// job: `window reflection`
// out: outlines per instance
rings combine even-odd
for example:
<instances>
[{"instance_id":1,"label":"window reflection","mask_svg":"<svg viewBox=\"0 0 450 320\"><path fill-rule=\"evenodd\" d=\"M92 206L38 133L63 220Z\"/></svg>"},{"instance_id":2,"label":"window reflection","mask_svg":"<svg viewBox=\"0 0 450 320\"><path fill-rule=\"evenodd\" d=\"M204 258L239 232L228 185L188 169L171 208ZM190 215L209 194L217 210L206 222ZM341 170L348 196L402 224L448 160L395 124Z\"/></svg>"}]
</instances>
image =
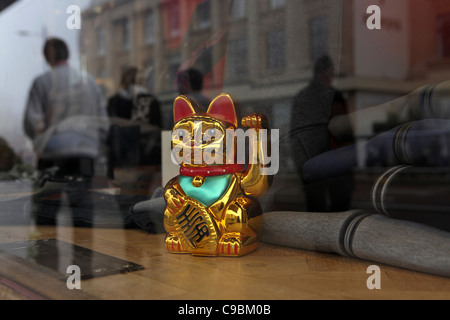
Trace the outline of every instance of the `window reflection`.
<instances>
[{"instance_id":1,"label":"window reflection","mask_svg":"<svg viewBox=\"0 0 450 320\"><path fill-rule=\"evenodd\" d=\"M110 116L112 132L117 140L111 138L109 148L117 148L96 164L97 172L107 176L110 181L119 182L124 191L149 196L165 183L162 179L165 164L161 160L161 150L154 151L162 141L150 137L150 124L158 136L173 127L172 104L179 92L179 76L190 69L202 73L202 97L207 101L224 91L233 94L239 102L242 113L261 112L267 114L274 128L280 129L281 168L267 201L269 209L286 208L300 210L305 208L305 196L302 192L303 182L297 174L296 161L299 156L289 142L293 127L291 120L294 96L310 84L315 72L315 63L325 55L333 61L332 84L351 113L387 103L406 96L423 85L441 83L448 80L448 61L450 54L450 7L441 1L407 0L380 3L382 13L381 30L371 31L366 26L368 1L353 2L329 0L168 0L148 1L126 0L92 0L82 9L82 29L65 35L72 36L78 32L73 51L77 58L77 68L94 76L106 103L121 90L122 75L130 68L137 68L134 89L126 92L132 104L139 104L136 110L148 110L150 95L159 105L159 120L151 123L144 117L128 117L126 123ZM38 58L45 37L58 31L55 15L48 14L47 21L37 21L35 30L27 30L19 24L15 37L34 46L26 60L12 57L22 65L33 66L36 74L49 69ZM405 119L399 111L379 111L363 117L356 113L349 126L358 143L362 143ZM3 120L2 127L5 140L23 162L33 165L36 160L29 140L23 136L20 115L14 114L15 122ZM5 97L18 96L7 105L24 106L29 87L21 91L5 90ZM358 149L357 170L365 169L366 150ZM25 80L9 70L5 78L27 83L36 75L30 73ZM10 119L15 111L2 111L2 119ZM118 158L129 155L134 159L126 165ZM48 12L55 12L56 2L49 1ZM125 147L134 148L130 153L120 151ZM5 45L5 53L13 50ZM433 97L422 101L437 101ZM112 147L113 141L122 145Z\"/></svg>"},{"instance_id":2,"label":"window reflection","mask_svg":"<svg viewBox=\"0 0 450 320\"><path fill-rule=\"evenodd\" d=\"M270 4L271 8L275 9L284 7L285 5L286 0L270 0Z\"/></svg>"},{"instance_id":3,"label":"window reflection","mask_svg":"<svg viewBox=\"0 0 450 320\"><path fill-rule=\"evenodd\" d=\"M144 23L145 33L144 31L145 39L145 43L149 45L153 44L155 41L154 15L152 10L145 12L145 19Z\"/></svg>"},{"instance_id":4,"label":"window reflection","mask_svg":"<svg viewBox=\"0 0 450 320\"><path fill-rule=\"evenodd\" d=\"M328 53L328 34L327 17L316 17L318 18L313 18L309 20L309 27L308 31L310 50L310 55L311 61L315 61L323 55Z\"/></svg>"},{"instance_id":5,"label":"window reflection","mask_svg":"<svg viewBox=\"0 0 450 320\"><path fill-rule=\"evenodd\" d=\"M97 52L98 56L104 56L105 54L105 33L103 28L101 27L100 26L97 30Z\"/></svg>"},{"instance_id":6,"label":"window reflection","mask_svg":"<svg viewBox=\"0 0 450 320\"><path fill-rule=\"evenodd\" d=\"M236 0L232 2L232 4L231 15L233 19L241 19L245 17L246 13L246 8L247 0Z\"/></svg>"},{"instance_id":7,"label":"window reflection","mask_svg":"<svg viewBox=\"0 0 450 320\"><path fill-rule=\"evenodd\" d=\"M229 75L232 77L243 76L247 75L248 71L248 43L246 39L238 39L234 40L231 40L227 58L230 64L229 71Z\"/></svg>"},{"instance_id":8,"label":"window reflection","mask_svg":"<svg viewBox=\"0 0 450 320\"><path fill-rule=\"evenodd\" d=\"M268 32L267 39L267 68L270 70L283 70L286 64L286 47L285 32L283 28L278 30L273 30Z\"/></svg>"}]
</instances>

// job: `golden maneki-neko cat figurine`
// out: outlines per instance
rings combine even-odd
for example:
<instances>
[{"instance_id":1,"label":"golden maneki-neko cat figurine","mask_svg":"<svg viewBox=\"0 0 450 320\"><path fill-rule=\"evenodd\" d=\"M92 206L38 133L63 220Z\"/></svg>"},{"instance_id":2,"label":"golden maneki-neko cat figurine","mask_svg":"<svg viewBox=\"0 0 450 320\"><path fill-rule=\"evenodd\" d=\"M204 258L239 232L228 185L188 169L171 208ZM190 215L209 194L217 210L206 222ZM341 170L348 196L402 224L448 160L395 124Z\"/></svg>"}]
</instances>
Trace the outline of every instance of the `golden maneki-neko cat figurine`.
<instances>
[{"instance_id":1,"label":"golden maneki-neko cat figurine","mask_svg":"<svg viewBox=\"0 0 450 320\"><path fill-rule=\"evenodd\" d=\"M249 139L248 146L250 156L257 160L244 164L236 160L237 148L236 137L232 135L239 127L235 105L232 98L227 94L221 94L212 101L206 113L201 111L196 102L184 96L179 96L174 103L174 117L175 125L172 132L172 155L176 154L177 161L180 165L180 174L172 179L166 186L165 191L166 208L164 214L164 225L167 232L165 247L172 253L186 253L198 256L227 256L236 257L248 254L257 248L263 225L262 210L257 198L262 197L267 191L271 183L271 175L265 175L262 169L266 162L262 161L271 148L262 148L261 135L254 135L255 139ZM242 126L257 133L268 128L266 117L260 114L253 114L242 119Z\"/></svg>"}]
</instances>

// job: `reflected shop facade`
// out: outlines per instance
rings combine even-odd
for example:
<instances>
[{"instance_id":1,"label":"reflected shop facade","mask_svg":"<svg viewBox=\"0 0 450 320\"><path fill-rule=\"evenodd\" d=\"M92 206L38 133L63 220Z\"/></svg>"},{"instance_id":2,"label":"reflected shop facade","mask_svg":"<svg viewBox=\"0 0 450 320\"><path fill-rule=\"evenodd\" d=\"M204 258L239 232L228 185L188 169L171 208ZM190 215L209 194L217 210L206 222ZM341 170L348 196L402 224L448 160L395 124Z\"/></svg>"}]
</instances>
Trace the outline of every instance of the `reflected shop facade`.
<instances>
[{"instance_id":1,"label":"reflected shop facade","mask_svg":"<svg viewBox=\"0 0 450 320\"><path fill-rule=\"evenodd\" d=\"M163 195L166 184L179 173L179 167L173 163L171 151L174 122L174 100L182 94L196 101L204 113L214 98L225 92L233 98L239 119L258 112L267 117L269 129L276 130L276 171L269 190L259 202L263 211L340 212L360 209L424 223L450 231L448 194L450 190L450 30L450 2L442 0L131 0L86 0L80 11L80 28L70 32L73 41L67 41L71 60L56 60L51 68L72 66L76 72L57 75L57 87L25 78L26 92L4 92L5 97L23 96L11 120L1 119L0 140L0 225L72 225L76 227L142 229L151 233L164 233L162 216L150 219L131 210L134 205ZM60 47L43 50L46 38L64 38L64 33L55 31L56 19L66 28L66 8L72 4L66 1L65 6L50 10L48 24L35 33L16 30L21 41L33 41L36 49L30 52L30 64L47 71ZM85 107L87 99L94 99L102 109L90 118L80 117L51 126L47 116L53 121L63 113L43 110L43 90L57 103ZM98 153L77 154L69 160L43 155L48 151L81 146L98 146ZM0 20L15 14L19 17L25 1L17 0L0 12ZM65 85L78 78L86 80L69 93L61 93ZM102 131L93 138L93 129ZM0 111L9 117L13 111ZM53 133L60 138L51 141Z\"/></svg>"},{"instance_id":2,"label":"reflected shop facade","mask_svg":"<svg viewBox=\"0 0 450 320\"><path fill-rule=\"evenodd\" d=\"M242 116L255 112L265 113L270 121L270 127L280 131L280 169L265 200L268 210L307 210L303 178L296 168L317 151L299 150L297 142L291 139L297 123L300 128L303 121L292 121L295 96L310 83L314 73L314 64L322 55L328 55L334 65L333 86L340 91L347 107L344 112L352 113L374 106L384 105L406 96L425 85L446 82L448 75L448 19L450 8L444 1L430 1L408 0L391 3L383 1L349 1L231 0L193 1L93 1L91 6L84 11L80 40L83 63L88 72L95 76L109 97L117 91L122 72L131 65L140 68L139 80L161 102L161 130L171 130L173 123L172 108L174 99L179 93L177 86L177 74L189 68L195 68L203 74L203 94L211 99L223 92L233 95L239 102ZM398 111L392 106L384 106L380 111L358 116L357 112L352 122L351 138L342 140L342 145L355 144L357 148L353 183L344 189L346 201L352 207L372 207L368 194L377 174L376 165L367 165L368 154L364 143L380 133L403 123L403 110ZM381 30L372 30L366 27L371 14L367 10L372 4L380 7ZM161 168L162 186L167 180L165 170ZM323 125L326 120L312 120L313 125ZM328 195L327 204L322 210L332 210ZM381 162L377 167L389 166Z\"/></svg>"},{"instance_id":3,"label":"reflected shop facade","mask_svg":"<svg viewBox=\"0 0 450 320\"><path fill-rule=\"evenodd\" d=\"M409 109L408 105L430 103L429 110L439 113L438 118L446 118L447 96L445 83L450 69L450 6L444 1L404 0L393 3L382 1L219 0L155 0L151 1L123 0L91 0L82 8L76 48L70 48L79 60L79 69L93 76L101 90L109 115L109 135L104 149L93 165L99 190L110 189L109 193L150 197L168 182L177 169L170 160L170 132L173 126L173 101L179 94L190 94L207 104L220 93L228 93L236 99L242 116L257 112L267 115L270 128L279 130L279 170L264 201L265 210L323 211L342 211L355 208L374 208L372 186L385 168L397 164L416 164L411 162L396 163L374 145L371 139L402 124L433 117ZM2 176L11 178L14 160L20 161L28 176L35 180L43 173L34 171L37 162L30 140L17 139L6 132L5 148L16 154L14 158L2 157ZM327 55L330 66L329 81L337 94L315 92L314 81L319 59ZM354 149L340 155L341 167L326 151L352 145ZM409 209L408 202L392 190L395 205L400 211ZM132 99L136 111L118 111L121 99ZM201 84L196 89L188 80L187 70L194 70ZM321 161L308 163L309 172L304 173L303 164L322 153ZM396 181L400 189L412 183L405 177ZM308 205L308 197L315 198L318 192L319 207ZM445 129L443 133L441 153L447 152ZM375 17L368 9L372 4L380 8ZM368 28L371 21L379 22L380 29ZM418 179L418 189L431 181ZM336 189L337 194L322 192L324 188ZM420 160L422 165L431 154L425 154ZM18 119L16 127L21 128L22 119ZM444 205L438 201L435 211ZM434 84L441 84L437 87L423 88ZM334 178L346 176L343 181ZM333 198L338 198L336 207Z\"/></svg>"}]
</instances>

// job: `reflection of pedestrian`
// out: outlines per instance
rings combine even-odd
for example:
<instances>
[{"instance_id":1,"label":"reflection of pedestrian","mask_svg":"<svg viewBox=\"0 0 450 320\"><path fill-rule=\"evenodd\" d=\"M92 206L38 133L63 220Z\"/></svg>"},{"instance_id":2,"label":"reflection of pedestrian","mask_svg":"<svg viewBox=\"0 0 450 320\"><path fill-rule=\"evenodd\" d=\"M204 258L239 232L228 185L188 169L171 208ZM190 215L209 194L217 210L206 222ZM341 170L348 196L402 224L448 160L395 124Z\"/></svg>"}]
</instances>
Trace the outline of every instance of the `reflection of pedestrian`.
<instances>
[{"instance_id":1,"label":"reflection of pedestrian","mask_svg":"<svg viewBox=\"0 0 450 320\"><path fill-rule=\"evenodd\" d=\"M52 196L40 194L36 201L38 202L36 222L40 224L55 224L56 214L60 204L60 196L54 194L67 192L72 210L75 225L91 226L92 205L85 193L90 188L91 180L94 175L94 163L103 150L108 128L107 115L103 97L99 88L93 78L72 68L68 65L69 51L65 42L61 39L53 38L46 41L44 47L44 53L47 63L51 66L51 70L36 78L33 83L29 95L24 116L24 131L33 141L35 151L38 157L38 170L49 174L50 179L59 180L67 183L65 189L52 190ZM82 205L79 201L83 201L84 210L75 210ZM46 201L51 198L50 202Z\"/></svg>"},{"instance_id":2,"label":"reflection of pedestrian","mask_svg":"<svg viewBox=\"0 0 450 320\"><path fill-rule=\"evenodd\" d=\"M116 167L125 166L132 166L152 164L158 164L160 160L160 129L162 129L162 121L160 101L144 87L139 79L139 70L135 67L130 67L123 72L119 88L115 94L109 98L107 107L110 118L119 118L131 121L126 125L119 123L115 125L115 120L111 120L112 124L111 135L111 142L112 148L110 158L111 163Z\"/></svg>"},{"instance_id":3,"label":"reflection of pedestrian","mask_svg":"<svg viewBox=\"0 0 450 320\"><path fill-rule=\"evenodd\" d=\"M314 75L308 86L299 92L294 99L292 107L291 124L291 140L294 160L301 178L304 162L322 153L339 146L338 142L331 136L328 130L328 124L332 116L346 112L346 104L342 94L332 86L334 71L333 63L327 55L315 61L314 70ZM307 208L310 212L341 211L348 210L350 204L352 188L351 178L345 178L340 181L331 181L313 184L304 186ZM331 201L327 206L327 199Z\"/></svg>"},{"instance_id":4,"label":"reflection of pedestrian","mask_svg":"<svg viewBox=\"0 0 450 320\"><path fill-rule=\"evenodd\" d=\"M122 74L120 86L116 94L109 98L107 107L109 116L121 118L129 120L138 121L161 127L161 119L160 104L159 100L146 89L138 83L137 79L139 70L135 67L130 67Z\"/></svg>"},{"instance_id":5,"label":"reflection of pedestrian","mask_svg":"<svg viewBox=\"0 0 450 320\"><path fill-rule=\"evenodd\" d=\"M198 70L193 68L189 68L189 69L182 71L177 74L177 90L180 95L184 95L190 98L195 100L205 111L207 110L211 101L202 93L203 89L203 74Z\"/></svg>"},{"instance_id":6,"label":"reflection of pedestrian","mask_svg":"<svg viewBox=\"0 0 450 320\"><path fill-rule=\"evenodd\" d=\"M130 120L131 118L133 106L133 94L132 89L136 82L137 68L133 67L128 69L122 74L121 81L119 89L116 94L109 98L107 107L109 116L112 117L116 117Z\"/></svg>"}]
</instances>

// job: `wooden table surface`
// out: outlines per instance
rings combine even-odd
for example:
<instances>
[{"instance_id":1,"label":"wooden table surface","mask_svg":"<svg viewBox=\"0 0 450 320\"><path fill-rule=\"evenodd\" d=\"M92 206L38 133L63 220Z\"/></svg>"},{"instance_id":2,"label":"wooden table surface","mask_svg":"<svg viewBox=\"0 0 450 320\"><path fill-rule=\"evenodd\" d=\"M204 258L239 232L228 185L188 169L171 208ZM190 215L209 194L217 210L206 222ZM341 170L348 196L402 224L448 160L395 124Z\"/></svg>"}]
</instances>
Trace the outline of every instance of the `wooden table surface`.
<instances>
[{"instance_id":1,"label":"wooden table surface","mask_svg":"<svg viewBox=\"0 0 450 320\"><path fill-rule=\"evenodd\" d=\"M381 270L381 290L368 290L366 283L371 274L367 274L367 268L375 263L330 254L279 247L263 244L252 254L239 258L208 258L168 254L163 245L164 235L157 235L134 229L89 229L58 226L54 227L28 226L1 226L0 231L0 243L14 242L32 239L57 239L142 265L145 269L137 271L100 277L81 281L81 290L69 290L64 281L57 280L54 271L17 257L0 252L0 299L103 299L188 300L278 300L391 299L450 299L450 278L435 276L378 264Z\"/></svg>"}]
</instances>

